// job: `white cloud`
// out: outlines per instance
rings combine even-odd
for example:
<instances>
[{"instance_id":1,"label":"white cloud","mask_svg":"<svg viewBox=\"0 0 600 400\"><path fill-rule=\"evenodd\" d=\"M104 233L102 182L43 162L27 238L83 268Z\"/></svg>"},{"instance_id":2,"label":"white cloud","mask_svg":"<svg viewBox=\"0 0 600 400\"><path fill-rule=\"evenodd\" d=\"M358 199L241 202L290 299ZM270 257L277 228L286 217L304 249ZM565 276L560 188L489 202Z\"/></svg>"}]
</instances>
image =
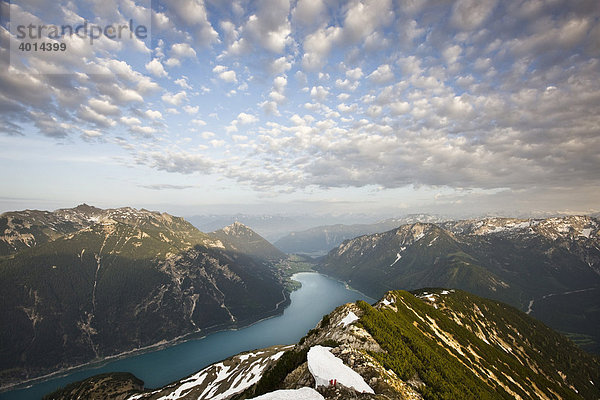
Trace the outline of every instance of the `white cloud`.
<instances>
[{"instance_id":1,"label":"white cloud","mask_svg":"<svg viewBox=\"0 0 600 400\"><path fill-rule=\"evenodd\" d=\"M196 56L196 51L187 43L177 43L172 45L170 52L171 55L176 57L179 58L195 58Z\"/></svg>"},{"instance_id":2,"label":"white cloud","mask_svg":"<svg viewBox=\"0 0 600 400\"><path fill-rule=\"evenodd\" d=\"M392 70L389 64L382 64L368 76L369 79L376 83L380 84L389 82L394 79L394 75Z\"/></svg>"},{"instance_id":3,"label":"white cloud","mask_svg":"<svg viewBox=\"0 0 600 400\"><path fill-rule=\"evenodd\" d=\"M496 5L497 0L457 0L453 6L451 18L451 23L457 28L465 30L472 30L479 27L484 22L488 19Z\"/></svg>"},{"instance_id":4,"label":"white cloud","mask_svg":"<svg viewBox=\"0 0 600 400\"><path fill-rule=\"evenodd\" d=\"M292 62L287 59L287 57L283 56L281 57L276 59L271 63L270 68L271 73L277 75L282 74L288 71L292 68Z\"/></svg>"},{"instance_id":5,"label":"white cloud","mask_svg":"<svg viewBox=\"0 0 600 400\"><path fill-rule=\"evenodd\" d=\"M341 89L350 91L354 91L358 88L360 81L352 81L348 79L337 79L335 83L337 87Z\"/></svg>"},{"instance_id":6,"label":"white cloud","mask_svg":"<svg viewBox=\"0 0 600 400\"><path fill-rule=\"evenodd\" d=\"M360 79L363 75L362 69L358 67L357 68L351 69L346 71L345 73L347 78L354 80L356 80Z\"/></svg>"},{"instance_id":7,"label":"white cloud","mask_svg":"<svg viewBox=\"0 0 600 400\"><path fill-rule=\"evenodd\" d=\"M132 125L140 125L141 123L141 122L138 118L134 117L121 117L120 120L123 124L131 126Z\"/></svg>"},{"instance_id":8,"label":"white cloud","mask_svg":"<svg viewBox=\"0 0 600 400\"><path fill-rule=\"evenodd\" d=\"M79 118L80 118L94 124L105 127L112 127L117 123L113 119L109 118L104 115L97 112L88 106L82 106L78 113Z\"/></svg>"},{"instance_id":9,"label":"white cloud","mask_svg":"<svg viewBox=\"0 0 600 400\"><path fill-rule=\"evenodd\" d=\"M322 0L299 0L296 5L296 6L292 12L293 18L295 22L298 22L304 25L313 25L317 24L326 17L326 6Z\"/></svg>"},{"instance_id":10,"label":"white cloud","mask_svg":"<svg viewBox=\"0 0 600 400\"><path fill-rule=\"evenodd\" d=\"M205 45L218 41L218 34L214 29L210 23L204 2L204 0L179 0L175 1L167 2L163 5L165 5L168 11L168 16L174 17L188 27L193 38L198 44Z\"/></svg>"},{"instance_id":11,"label":"white cloud","mask_svg":"<svg viewBox=\"0 0 600 400\"><path fill-rule=\"evenodd\" d=\"M85 129L84 131L83 129L83 133L81 136L82 139L88 141L101 138L103 136L102 133L97 130L93 130Z\"/></svg>"},{"instance_id":12,"label":"white cloud","mask_svg":"<svg viewBox=\"0 0 600 400\"><path fill-rule=\"evenodd\" d=\"M346 39L352 43L362 40L366 38L378 29L387 25L393 20L394 14L391 0L364 0L360 1L353 1L346 15L344 22L344 35Z\"/></svg>"},{"instance_id":13,"label":"white cloud","mask_svg":"<svg viewBox=\"0 0 600 400\"><path fill-rule=\"evenodd\" d=\"M402 101L398 101L390 104L390 108L393 114L396 115L401 115L409 112L410 110L410 105L408 102Z\"/></svg>"},{"instance_id":14,"label":"white cloud","mask_svg":"<svg viewBox=\"0 0 600 400\"><path fill-rule=\"evenodd\" d=\"M175 106L179 106L183 101L187 99L187 94L185 91L181 91L175 94L167 93L166 93L161 97L163 101Z\"/></svg>"},{"instance_id":15,"label":"white cloud","mask_svg":"<svg viewBox=\"0 0 600 400\"><path fill-rule=\"evenodd\" d=\"M213 147L217 148L218 147L222 147L227 143L224 140L216 139L212 140L211 139L210 143Z\"/></svg>"},{"instance_id":16,"label":"white cloud","mask_svg":"<svg viewBox=\"0 0 600 400\"><path fill-rule=\"evenodd\" d=\"M91 108L98 113L104 115L119 115L120 111L119 107L118 107L106 100L95 99L91 99L87 102Z\"/></svg>"},{"instance_id":17,"label":"white cloud","mask_svg":"<svg viewBox=\"0 0 600 400\"><path fill-rule=\"evenodd\" d=\"M252 38L264 48L275 53L282 53L284 50L291 32L291 27L288 18L290 7L289 0L264 0L258 4L257 12L249 17L247 22L245 28L251 38Z\"/></svg>"},{"instance_id":18,"label":"white cloud","mask_svg":"<svg viewBox=\"0 0 600 400\"><path fill-rule=\"evenodd\" d=\"M325 88L322 86L313 86L310 91L310 94L313 99L320 101L324 101L327 97L329 95L329 91Z\"/></svg>"},{"instance_id":19,"label":"white cloud","mask_svg":"<svg viewBox=\"0 0 600 400\"><path fill-rule=\"evenodd\" d=\"M166 77L167 73L164 68L160 61L157 59L153 59L145 65L146 70L152 74L157 77Z\"/></svg>"},{"instance_id":20,"label":"white cloud","mask_svg":"<svg viewBox=\"0 0 600 400\"><path fill-rule=\"evenodd\" d=\"M174 81L174 83L181 87L181 88L191 90L192 88L192 87L188 82L186 77L182 77Z\"/></svg>"},{"instance_id":21,"label":"white cloud","mask_svg":"<svg viewBox=\"0 0 600 400\"><path fill-rule=\"evenodd\" d=\"M342 103L337 106L338 110L344 113L353 113L357 112L358 108L357 104L354 103L350 105L346 105L345 103Z\"/></svg>"},{"instance_id":22,"label":"white cloud","mask_svg":"<svg viewBox=\"0 0 600 400\"><path fill-rule=\"evenodd\" d=\"M181 62L180 60L176 58L170 57L165 61L165 65L170 68L175 67L181 66Z\"/></svg>"},{"instance_id":23,"label":"white cloud","mask_svg":"<svg viewBox=\"0 0 600 400\"><path fill-rule=\"evenodd\" d=\"M332 26L327 28L322 28L309 35L304 39L303 46L304 54L302 60L302 64L305 69L314 70L321 68L327 63L327 58L333 46L342 39L342 28Z\"/></svg>"},{"instance_id":24,"label":"white cloud","mask_svg":"<svg viewBox=\"0 0 600 400\"><path fill-rule=\"evenodd\" d=\"M186 105L182 107L184 108L183 109L186 113L191 114L196 114L199 110L199 106L194 106Z\"/></svg>"},{"instance_id":25,"label":"white cloud","mask_svg":"<svg viewBox=\"0 0 600 400\"><path fill-rule=\"evenodd\" d=\"M243 113L239 113L236 120L240 123L238 124L245 125L255 123L259 120L256 116L242 112Z\"/></svg>"},{"instance_id":26,"label":"white cloud","mask_svg":"<svg viewBox=\"0 0 600 400\"><path fill-rule=\"evenodd\" d=\"M461 46L457 45L453 45L448 47L442 52L443 56L449 66L450 65L456 63L462 52L462 50Z\"/></svg>"},{"instance_id":27,"label":"white cloud","mask_svg":"<svg viewBox=\"0 0 600 400\"><path fill-rule=\"evenodd\" d=\"M154 110L149 110L151 109L147 110L146 110L144 114L149 118L155 120L162 119L163 117L162 113L160 111Z\"/></svg>"},{"instance_id":28,"label":"white cloud","mask_svg":"<svg viewBox=\"0 0 600 400\"><path fill-rule=\"evenodd\" d=\"M204 121L200 119L194 119L190 122L193 124L199 126L204 126L208 124Z\"/></svg>"},{"instance_id":29,"label":"white cloud","mask_svg":"<svg viewBox=\"0 0 600 400\"><path fill-rule=\"evenodd\" d=\"M136 133L142 135L140 136L148 137L152 136L152 134L156 132L156 129L152 127L148 126L139 126L135 125L137 126L132 126L130 129L131 132Z\"/></svg>"},{"instance_id":30,"label":"white cloud","mask_svg":"<svg viewBox=\"0 0 600 400\"><path fill-rule=\"evenodd\" d=\"M230 83L236 83L237 81L237 77L235 71L227 69L229 68L227 67L222 65L218 65L213 68L213 72L218 74L219 78L224 81Z\"/></svg>"}]
</instances>

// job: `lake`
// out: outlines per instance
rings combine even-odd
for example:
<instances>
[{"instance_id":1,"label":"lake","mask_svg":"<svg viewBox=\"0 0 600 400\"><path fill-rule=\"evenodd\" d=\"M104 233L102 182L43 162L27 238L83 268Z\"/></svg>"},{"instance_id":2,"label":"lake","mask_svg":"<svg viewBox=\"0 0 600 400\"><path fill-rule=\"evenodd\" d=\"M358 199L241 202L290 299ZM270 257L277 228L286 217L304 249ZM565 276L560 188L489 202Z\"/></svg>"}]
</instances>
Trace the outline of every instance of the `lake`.
<instances>
[{"instance_id":1,"label":"lake","mask_svg":"<svg viewBox=\"0 0 600 400\"><path fill-rule=\"evenodd\" d=\"M130 372L144 381L146 388L157 388L185 377L209 365L241 352L281 344L294 344L317 324L324 314L331 312L336 306L361 299L373 304L374 300L363 294L349 288L343 283L318 273L296 273L293 278L302 283L302 287L291 294L291 303L281 315L264 320L242 329L217 332L198 339L194 339L165 348L74 370L62 376L31 385L31 387L0 393L0 399L12 400L37 399L67 384L98 374L108 372Z\"/></svg>"}]
</instances>

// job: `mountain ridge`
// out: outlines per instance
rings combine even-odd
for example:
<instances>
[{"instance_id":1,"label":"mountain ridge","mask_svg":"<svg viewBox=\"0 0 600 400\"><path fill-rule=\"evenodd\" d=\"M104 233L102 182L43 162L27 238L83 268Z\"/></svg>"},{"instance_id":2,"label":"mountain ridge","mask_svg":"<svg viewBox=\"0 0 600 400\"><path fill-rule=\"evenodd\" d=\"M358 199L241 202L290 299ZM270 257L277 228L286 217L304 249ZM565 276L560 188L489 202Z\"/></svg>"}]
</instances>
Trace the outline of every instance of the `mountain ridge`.
<instances>
[{"instance_id":1,"label":"mountain ridge","mask_svg":"<svg viewBox=\"0 0 600 400\"><path fill-rule=\"evenodd\" d=\"M229 251L220 239L201 232L182 218L163 213L125 208L103 210L85 205L71 209L61 209L53 213L32 211L5 213L0 216L6 227L1 241L6 251L0 259L0 299L4 307L0 311L0 325L7 327L0 334L0 384L6 385L139 348L144 348L165 341L176 340L182 336L210 329L241 326L282 310L279 306L289 300L283 281L268 265L242 253Z\"/></svg>"},{"instance_id":2,"label":"mountain ridge","mask_svg":"<svg viewBox=\"0 0 600 400\"><path fill-rule=\"evenodd\" d=\"M600 365L597 358L582 351L567 339L513 307L459 290L431 288L409 292L400 290L387 292L374 306L361 301L340 306L327 315L295 345L242 353L207 367L195 374L161 388L146 390L132 389L123 399L189 398L227 400L292 398L301 399L409 399L413 400L449 398L456 399L591 399L600 396ZM84 381L73 385L70 390L81 390L88 396L94 395L93 377L91 382ZM355 375L363 384L346 383L344 369ZM56 400L65 399L59 391L44 398ZM262 366L255 373L247 372L241 375L239 371L250 371L253 364ZM334 368L333 361L338 375L328 375ZM367 392L354 387L369 387ZM214 371L210 380L208 371Z\"/></svg>"},{"instance_id":3,"label":"mountain ridge","mask_svg":"<svg viewBox=\"0 0 600 400\"><path fill-rule=\"evenodd\" d=\"M285 258L286 254L281 251L253 230L240 222L236 222L216 231L211 232L209 235L222 241L227 249L233 251L240 252L256 258L259 260L278 261Z\"/></svg>"},{"instance_id":4,"label":"mountain ridge","mask_svg":"<svg viewBox=\"0 0 600 400\"><path fill-rule=\"evenodd\" d=\"M600 310L598 301L600 290L600 236L598 219L582 216L531 220L489 218L482 220L453 221L440 224L418 224L405 225L383 233L362 236L346 241L323 258L317 269L324 273L346 281L372 297L377 297L396 287L411 289L435 286L463 289L482 296L504 301L549 323L556 329L581 336L581 344L596 352L600 350ZM560 317L543 305L558 294L569 295L555 311L560 310Z\"/></svg>"}]
</instances>

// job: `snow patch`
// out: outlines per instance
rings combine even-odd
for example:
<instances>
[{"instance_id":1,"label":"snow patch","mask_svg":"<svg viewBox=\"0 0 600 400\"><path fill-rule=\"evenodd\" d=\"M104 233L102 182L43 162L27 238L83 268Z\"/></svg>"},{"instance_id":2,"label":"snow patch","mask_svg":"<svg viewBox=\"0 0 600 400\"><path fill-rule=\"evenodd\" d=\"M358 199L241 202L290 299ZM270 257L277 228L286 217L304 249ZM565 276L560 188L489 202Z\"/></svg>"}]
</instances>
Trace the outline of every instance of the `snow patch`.
<instances>
[{"instance_id":1,"label":"snow patch","mask_svg":"<svg viewBox=\"0 0 600 400\"><path fill-rule=\"evenodd\" d=\"M308 367L316 382L316 387L321 386L328 386L331 380L335 380L344 386L353 388L359 392L375 394L373 390L364 380L360 375L350 368L343 364L342 360L333 355L329 350L331 348L320 346L312 346L307 355Z\"/></svg>"},{"instance_id":2,"label":"snow patch","mask_svg":"<svg viewBox=\"0 0 600 400\"><path fill-rule=\"evenodd\" d=\"M382 304L387 306L393 304L394 302L390 300L389 300L386 298L381 301Z\"/></svg>"},{"instance_id":3,"label":"snow patch","mask_svg":"<svg viewBox=\"0 0 600 400\"><path fill-rule=\"evenodd\" d=\"M359 318L359 317L355 315L351 310L344 319L342 319L338 325L342 325L345 327L349 324L350 324L358 320Z\"/></svg>"},{"instance_id":4,"label":"snow patch","mask_svg":"<svg viewBox=\"0 0 600 400\"><path fill-rule=\"evenodd\" d=\"M314 389L306 387L301 388L293 390L279 390L262 395L251 399L252 400L324 400L324 397Z\"/></svg>"},{"instance_id":5,"label":"snow patch","mask_svg":"<svg viewBox=\"0 0 600 400\"><path fill-rule=\"evenodd\" d=\"M585 228L587 229L583 229L580 235L581 236L588 238L590 238L590 233L591 235L592 229L590 228Z\"/></svg>"},{"instance_id":6,"label":"snow patch","mask_svg":"<svg viewBox=\"0 0 600 400\"><path fill-rule=\"evenodd\" d=\"M396 256L397 257L395 261L391 264L390 263L390 267L391 267L397 263L401 258L401 254L399 253L397 253Z\"/></svg>"}]
</instances>

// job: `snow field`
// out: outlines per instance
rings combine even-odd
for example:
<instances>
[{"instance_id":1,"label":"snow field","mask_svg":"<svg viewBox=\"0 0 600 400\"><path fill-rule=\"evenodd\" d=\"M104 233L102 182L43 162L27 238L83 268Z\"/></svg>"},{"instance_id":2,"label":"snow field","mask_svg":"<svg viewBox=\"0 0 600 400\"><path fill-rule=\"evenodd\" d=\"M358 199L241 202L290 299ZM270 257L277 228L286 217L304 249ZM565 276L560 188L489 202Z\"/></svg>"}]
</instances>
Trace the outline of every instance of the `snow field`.
<instances>
[{"instance_id":1,"label":"snow field","mask_svg":"<svg viewBox=\"0 0 600 400\"><path fill-rule=\"evenodd\" d=\"M308 369L313 376L316 382L316 386L328 386L331 380L335 380L344 386L353 388L359 392L374 393L373 389L369 386L360 375L350 368L343 364L342 360L333 355L330 351L330 347L316 346L311 347L307 355L308 365Z\"/></svg>"}]
</instances>

